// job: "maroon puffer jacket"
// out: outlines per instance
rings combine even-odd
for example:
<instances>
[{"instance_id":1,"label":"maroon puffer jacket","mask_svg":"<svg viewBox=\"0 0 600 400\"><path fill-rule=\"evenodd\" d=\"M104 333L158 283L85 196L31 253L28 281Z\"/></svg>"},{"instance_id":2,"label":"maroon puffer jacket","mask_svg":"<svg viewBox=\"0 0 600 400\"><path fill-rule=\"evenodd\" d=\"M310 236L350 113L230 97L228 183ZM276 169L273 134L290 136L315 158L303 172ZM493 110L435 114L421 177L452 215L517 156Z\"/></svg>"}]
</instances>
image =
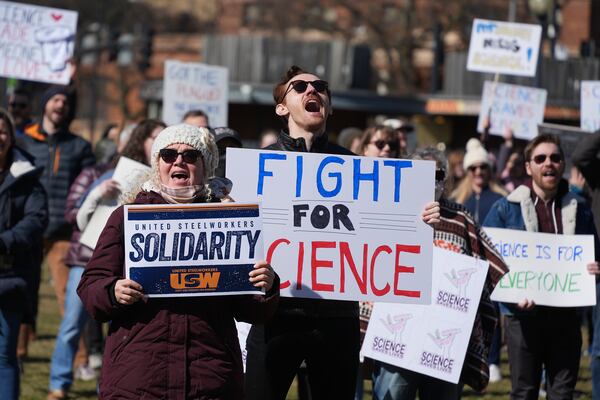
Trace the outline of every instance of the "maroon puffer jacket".
<instances>
[{"instance_id":1,"label":"maroon puffer jacket","mask_svg":"<svg viewBox=\"0 0 600 400\"><path fill-rule=\"evenodd\" d=\"M101 235L93 256L87 265L77 290L87 311L97 320L111 322L105 348L100 385L99 399L243 399L243 374L241 356L234 319L253 323L264 322L274 314L279 297L279 281L277 276L272 291L265 296L256 295L183 298L150 298L147 303L138 302L130 306L123 306L116 303L110 293L116 280L124 278L123 208L119 207L110 217ZM160 204L165 202L161 196L153 192L141 192L136 199L136 204Z\"/></svg>"}]
</instances>

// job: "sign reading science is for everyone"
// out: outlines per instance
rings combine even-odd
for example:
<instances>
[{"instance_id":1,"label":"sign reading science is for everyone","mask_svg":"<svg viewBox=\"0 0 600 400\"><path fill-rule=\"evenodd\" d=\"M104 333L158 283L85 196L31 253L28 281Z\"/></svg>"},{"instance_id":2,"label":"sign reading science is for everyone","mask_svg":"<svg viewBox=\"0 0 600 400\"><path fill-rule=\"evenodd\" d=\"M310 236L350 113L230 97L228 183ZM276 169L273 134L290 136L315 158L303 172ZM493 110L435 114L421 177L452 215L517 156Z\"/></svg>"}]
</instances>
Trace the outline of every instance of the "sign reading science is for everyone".
<instances>
[{"instance_id":1,"label":"sign reading science is for everyone","mask_svg":"<svg viewBox=\"0 0 600 400\"><path fill-rule=\"evenodd\" d=\"M586 264L595 260L593 235L560 235L493 228L485 228L486 233L490 236L495 247L511 269L500 281L492 294L492 300L510 303L517 303L525 298L533 300L538 305L561 307L592 306L596 304L595 278L587 272Z\"/></svg>"},{"instance_id":2,"label":"sign reading science is for everyone","mask_svg":"<svg viewBox=\"0 0 600 400\"><path fill-rule=\"evenodd\" d=\"M281 296L348 300L365 300L425 304L430 303L433 230L420 219L425 205L433 200L435 163L430 161L387 159L308 153L227 148L227 177L234 182L231 196L238 201L262 201L266 260L271 262L281 279Z\"/></svg>"},{"instance_id":3,"label":"sign reading science is for everyone","mask_svg":"<svg viewBox=\"0 0 600 400\"><path fill-rule=\"evenodd\" d=\"M257 260L263 259L262 231L259 204L238 204L153 205L128 205L124 207L125 223L125 256L126 276L142 285L145 293L152 297L166 297L263 293L249 282L249 274Z\"/></svg>"},{"instance_id":4,"label":"sign reading science is for everyone","mask_svg":"<svg viewBox=\"0 0 600 400\"><path fill-rule=\"evenodd\" d=\"M454 383L458 383L475 317L489 265L486 261L434 247L432 295L431 305L418 305L375 303L361 351L364 356Z\"/></svg>"},{"instance_id":5,"label":"sign reading science is for everyone","mask_svg":"<svg viewBox=\"0 0 600 400\"><path fill-rule=\"evenodd\" d=\"M541 36L541 26L528 24L515 23L478 19L474 19L471 36L468 56L467 69L472 71L524 76L535 76Z\"/></svg>"}]
</instances>

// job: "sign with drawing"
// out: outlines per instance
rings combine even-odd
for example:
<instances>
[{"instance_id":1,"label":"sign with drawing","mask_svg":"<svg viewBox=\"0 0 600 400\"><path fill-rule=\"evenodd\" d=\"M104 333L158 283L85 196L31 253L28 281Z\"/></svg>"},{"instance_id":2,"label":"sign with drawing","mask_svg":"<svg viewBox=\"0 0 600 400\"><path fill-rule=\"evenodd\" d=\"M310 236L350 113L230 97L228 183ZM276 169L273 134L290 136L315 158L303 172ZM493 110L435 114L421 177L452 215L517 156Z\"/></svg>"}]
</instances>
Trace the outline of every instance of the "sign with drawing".
<instances>
[{"instance_id":1,"label":"sign with drawing","mask_svg":"<svg viewBox=\"0 0 600 400\"><path fill-rule=\"evenodd\" d=\"M433 254L433 275L431 305L420 305L375 303L360 354L367 357L454 383L459 380L482 290L488 272L488 262L435 247Z\"/></svg>"},{"instance_id":2,"label":"sign with drawing","mask_svg":"<svg viewBox=\"0 0 600 400\"><path fill-rule=\"evenodd\" d=\"M587 264L595 260L593 235L562 235L493 228L484 228L494 245L511 270L503 276L492 294L492 300L510 303L517 303L525 298L533 300L538 305L565 307L591 306L596 304L595 278L587 272Z\"/></svg>"},{"instance_id":3,"label":"sign with drawing","mask_svg":"<svg viewBox=\"0 0 600 400\"><path fill-rule=\"evenodd\" d=\"M535 77L541 37L541 26L537 25L478 19L474 19L470 41L467 65L467 70L471 71Z\"/></svg>"},{"instance_id":4,"label":"sign with drawing","mask_svg":"<svg viewBox=\"0 0 600 400\"><path fill-rule=\"evenodd\" d=\"M74 11L4 1L0 1L0 76L26 80L60 84L68 84L71 76L71 67L68 62L73 55L78 13Z\"/></svg>"},{"instance_id":5,"label":"sign with drawing","mask_svg":"<svg viewBox=\"0 0 600 400\"><path fill-rule=\"evenodd\" d=\"M281 278L281 291L283 296L296 297L417 303L421 304L430 302L433 229L422 221L421 216L426 204L434 200L434 165L433 161L388 159L308 153L227 148L227 177L235 183L231 195L237 201L261 201L264 213L265 255Z\"/></svg>"}]
</instances>

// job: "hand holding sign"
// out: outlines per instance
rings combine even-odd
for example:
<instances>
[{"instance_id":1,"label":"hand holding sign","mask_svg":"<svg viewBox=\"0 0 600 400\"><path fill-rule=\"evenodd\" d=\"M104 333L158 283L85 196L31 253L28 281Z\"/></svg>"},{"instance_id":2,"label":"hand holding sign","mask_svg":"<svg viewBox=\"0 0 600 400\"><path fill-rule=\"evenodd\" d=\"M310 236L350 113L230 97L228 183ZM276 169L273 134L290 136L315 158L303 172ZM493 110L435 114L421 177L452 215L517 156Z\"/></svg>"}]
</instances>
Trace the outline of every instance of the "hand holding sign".
<instances>
[{"instance_id":1,"label":"hand holding sign","mask_svg":"<svg viewBox=\"0 0 600 400\"><path fill-rule=\"evenodd\" d=\"M272 287L274 280L275 274L270 264L263 260L256 262L253 268L254 268L249 274L250 278L250 282L256 287L269 291Z\"/></svg>"},{"instance_id":2,"label":"hand holding sign","mask_svg":"<svg viewBox=\"0 0 600 400\"><path fill-rule=\"evenodd\" d=\"M141 285L134 281L129 279L120 279L116 281L114 289L114 294L116 299L119 304L126 305L131 305L140 300L143 299L144 296L142 291L143 289Z\"/></svg>"}]
</instances>

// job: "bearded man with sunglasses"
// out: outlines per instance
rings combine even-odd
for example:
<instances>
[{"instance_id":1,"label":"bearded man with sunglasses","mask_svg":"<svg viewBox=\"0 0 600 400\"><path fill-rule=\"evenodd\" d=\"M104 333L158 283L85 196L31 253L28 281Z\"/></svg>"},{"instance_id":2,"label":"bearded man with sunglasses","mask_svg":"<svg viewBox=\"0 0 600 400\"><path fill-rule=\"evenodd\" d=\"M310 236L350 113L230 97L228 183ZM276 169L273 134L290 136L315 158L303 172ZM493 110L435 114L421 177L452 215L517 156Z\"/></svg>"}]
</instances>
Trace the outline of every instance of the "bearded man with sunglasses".
<instances>
[{"instance_id":1,"label":"bearded man with sunglasses","mask_svg":"<svg viewBox=\"0 0 600 400\"><path fill-rule=\"evenodd\" d=\"M306 363L312 399L353 399L359 359L359 333L358 302L296 298L281 298L275 317L267 325L253 325L247 343L247 358L245 382L246 399L285 399L290 386L304 359ZM327 118L332 113L330 92L327 83L314 74L308 73L293 65L273 90L276 114L282 118L285 127L279 134L277 142L265 148L270 150L353 155L350 151L328 141L325 131Z\"/></svg>"},{"instance_id":2,"label":"bearded man with sunglasses","mask_svg":"<svg viewBox=\"0 0 600 400\"><path fill-rule=\"evenodd\" d=\"M542 367L546 370L547 393L548 399L572 399L577 379L582 341L578 314L575 308L538 306L530 299L524 298L517 304L501 303L501 310L507 317L506 331L512 388L511 399L538 399ZM556 234L594 234L597 256L599 247L591 211L583 199L569 192L567 181L562 178L565 167L564 155L558 137L553 135L540 135L528 143L524 151L526 172L532 179L495 203L484 221L484 226ZM589 260L588 273L598 275L599 270L597 261Z\"/></svg>"}]
</instances>

